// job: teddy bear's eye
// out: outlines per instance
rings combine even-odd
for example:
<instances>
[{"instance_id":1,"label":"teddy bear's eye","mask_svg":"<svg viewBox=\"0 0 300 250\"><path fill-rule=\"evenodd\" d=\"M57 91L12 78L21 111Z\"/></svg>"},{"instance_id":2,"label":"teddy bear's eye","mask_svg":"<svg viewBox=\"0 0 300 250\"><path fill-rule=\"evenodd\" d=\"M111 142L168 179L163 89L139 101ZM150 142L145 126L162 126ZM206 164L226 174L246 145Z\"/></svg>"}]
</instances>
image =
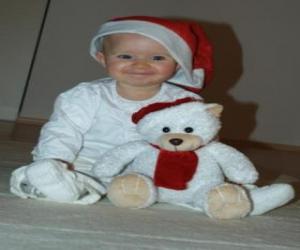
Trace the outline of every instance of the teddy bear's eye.
<instances>
[{"instance_id":1,"label":"teddy bear's eye","mask_svg":"<svg viewBox=\"0 0 300 250\"><path fill-rule=\"evenodd\" d=\"M170 128L168 127L163 127L162 130L165 134L166 133L170 132Z\"/></svg>"},{"instance_id":2,"label":"teddy bear's eye","mask_svg":"<svg viewBox=\"0 0 300 250\"><path fill-rule=\"evenodd\" d=\"M191 133L195 130L191 127L187 127L183 130L187 133Z\"/></svg>"}]
</instances>

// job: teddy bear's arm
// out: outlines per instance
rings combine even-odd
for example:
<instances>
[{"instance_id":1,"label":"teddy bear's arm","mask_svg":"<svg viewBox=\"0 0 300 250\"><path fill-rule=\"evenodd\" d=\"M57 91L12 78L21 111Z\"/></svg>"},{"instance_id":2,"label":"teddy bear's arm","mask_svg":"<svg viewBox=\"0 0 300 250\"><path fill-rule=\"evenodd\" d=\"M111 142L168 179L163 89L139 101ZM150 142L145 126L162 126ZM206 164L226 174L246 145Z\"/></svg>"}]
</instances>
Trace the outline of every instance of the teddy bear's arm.
<instances>
[{"instance_id":1,"label":"teddy bear's arm","mask_svg":"<svg viewBox=\"0 0 300 250\"><path fill-rule=\"evenodd\" d=\"M107 177L111 177L120 173L126 166L128 164L139 154L146 149L150 145L144 141L133 141L135 142L130 142L116 147L110 150L103 154L99 160L95 162L93 168L93 172L98 178Z\"/></svg>"},{"instance_id":2,"label":"teddy bear's arm","mask_svg":"<svg viewBox=\"0 0 300 250\"><path fill-rule=\"evenodd\" d=\"M258 178L258 173L255 168L251 161L243 154L234 148L219 142L213 142L208 145L207 148L209 152L214 158L218 163L222 169L226 177L230 180L237 183L244 184L254 183Z\"/></svg>"}]
</instances>

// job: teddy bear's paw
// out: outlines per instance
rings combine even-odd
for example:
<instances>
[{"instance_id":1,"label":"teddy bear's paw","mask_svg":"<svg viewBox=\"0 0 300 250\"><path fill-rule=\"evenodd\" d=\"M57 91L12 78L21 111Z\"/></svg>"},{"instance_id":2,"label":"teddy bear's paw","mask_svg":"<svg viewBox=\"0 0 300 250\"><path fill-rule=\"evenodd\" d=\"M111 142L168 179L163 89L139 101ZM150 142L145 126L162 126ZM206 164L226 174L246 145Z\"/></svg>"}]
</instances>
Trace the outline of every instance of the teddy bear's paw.
<instances>
[{"instance_id":1,"label":"teddy bear's paw","mask_svg":"<svg viewBox=\"0 0 300 250\"><path fill-rule=\"evenodd\" d=\"M248 215L251 209L251 203L245 190L241 186L226 183L216 187L210 191L209 191L207 199L206 210L208 216L218 219L227 219L242 218Z\"/></svg>"},{"instance_id":2,"label":"teddy bear's paw","mask_svg":"<svg viewBox=\"0 0 300 250\"><path fill-rule=\"evenodd\" d=\"M155 188L151 179L145 176L137 174L128 174L116 177L111 183L108 189L108 193L107 195L111 202L115 205L119 207L132 208L144 208L149 206L156 201L157 193Z\"/></svg>"}]
</instances>

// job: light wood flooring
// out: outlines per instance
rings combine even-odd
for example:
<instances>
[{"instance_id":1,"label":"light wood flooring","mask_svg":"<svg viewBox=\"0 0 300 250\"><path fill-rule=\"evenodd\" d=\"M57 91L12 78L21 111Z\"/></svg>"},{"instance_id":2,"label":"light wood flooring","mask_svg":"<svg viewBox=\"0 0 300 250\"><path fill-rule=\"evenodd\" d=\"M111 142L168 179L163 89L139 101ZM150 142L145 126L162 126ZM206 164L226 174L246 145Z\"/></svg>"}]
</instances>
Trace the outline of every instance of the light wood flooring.
<instances>
[{"instance_id":1,"label":"light wood flooring","mask_svg":"<svg viewBox=\"0 0 300 250\"><path fill-rule=\"evenodd\" d=\"M202 214L183 208L163 204L159 204L146 209L136 210L119 209L113 206L106 200L90 206L72 205L41 201L20 199L9 192L9 178L12 170L31 161L30 153L36 139L36 128L31 129L27 127L24 131L18 131L19 135L24 134L16 140L14 124L0 121L0 250L13 250L25 249L35 250L52 249L77 250L86 249L90 250L99 249L109 250L114 249L181 249L233 250L242 249L262 249L273 250L282 249L293 250L300 249L300 204L299 200L300 188L300 153L296 151L289 151L277 150L259 147L240 147L241 151L248 155L255 164L261 174L260 185L275 182L289 182L296 188L297 197L288 205L261 216L255 216L237 220L229 220L221 221L211 219Z\"/></svg>"}]
</instances>

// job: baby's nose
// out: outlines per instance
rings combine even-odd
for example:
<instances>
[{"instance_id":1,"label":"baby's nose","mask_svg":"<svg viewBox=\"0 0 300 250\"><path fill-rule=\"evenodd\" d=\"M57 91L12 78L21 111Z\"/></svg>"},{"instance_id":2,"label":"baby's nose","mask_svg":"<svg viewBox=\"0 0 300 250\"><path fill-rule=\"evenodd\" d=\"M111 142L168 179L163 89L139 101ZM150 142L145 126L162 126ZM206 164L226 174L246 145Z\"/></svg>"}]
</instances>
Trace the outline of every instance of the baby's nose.
<instances>
[{"instance_id":1,"label":"baby's nose","mask_svg":"<svg viewBox=\"0 0 300 250\"><path fill-rule=\"evenodd\" d=\"M145 67L149 65L149 60L145 59L141 59L143 58L139 59L136 59L134 63L135 66L138 67Z\"/></svg>"}]
</instances>

